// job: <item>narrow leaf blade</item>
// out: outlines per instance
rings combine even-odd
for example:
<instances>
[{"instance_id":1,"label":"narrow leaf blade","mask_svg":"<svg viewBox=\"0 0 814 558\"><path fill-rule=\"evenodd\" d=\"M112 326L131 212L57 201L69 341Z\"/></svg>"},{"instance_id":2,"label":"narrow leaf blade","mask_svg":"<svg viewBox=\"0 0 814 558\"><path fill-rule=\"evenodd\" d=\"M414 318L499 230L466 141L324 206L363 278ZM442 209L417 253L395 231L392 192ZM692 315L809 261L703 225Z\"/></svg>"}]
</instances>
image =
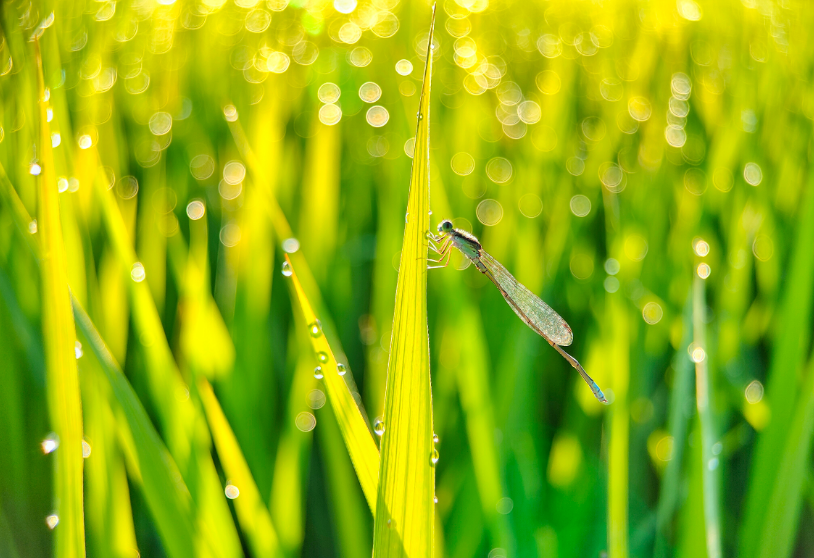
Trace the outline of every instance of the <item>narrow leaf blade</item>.
<instances>
[{"instance_id":1,"label":"narrow leaf blade","mask_svg":"<svg viewBox=\"0 0 814 558\"><path fill-rule=\"evenodd\" d=\"M256 484L237 440L208 381L201 376L198 381L198 388L221 463L228 478L239 491L239 495L234 501L239 522L256 557L272 557L280 554L280 550L277 535L268 510L263 502Z\"/></svg>"},{"instance_id":2,"label":"narrow leaf blade","mask_svg":"<svg viewBox=\"0 0 814 558\"><path fill-rule=\"evenodd\" d=\"M55 555L60 558L85 556L83 496L83 468L82 445L83 429L80 392L75 353L76 332L70 302L66 271L67 259L64 249L49 124L47 120L43 74L38 42L35 42L39 103L39 161L32 163L40 168L39 191L38 230L41 238L42 323L45 353L47 397L51 424L60 441L60 446L55 455L55 512L60 519L55 534Z\"/></svg>"},{"instance_id":3,"label":"narrow leaf blade","mask_svg":"<svg viewBox=\"0 0 814 558\"><path fill-rule=\"evenodd\" d=\"M76 299L72 299L74 313L78 327L97 359L111 395L111 406L119 418L117 425L127 453L134 459L132 465L136 467L144 496L169 557L178 558L194 556L198 537L195 532L190 495L176 464L161 440L143 406L90 319Z\"/></svg>"},{"instance_id":4,"label":"narrow leaf blade","mask_svg":"<svg viewBox=\"0 0 814 558\"><path fill-rule=\"evenodd\" d=\"M428 38L428 52L419 107L414 158L398 281L386 387L384 415L385 431L382 439L380 472L374 538L374 557L433 556L435 458L434 453L427 314L427 243L426 234L429 229L429 155L429 127L434 15Z\"/></svg>"},{"instance_id":5,"label":"narrow leaf blade","mask_svg":"<svg viewBox=\"0 0 814 558\"><path fill-rule=\"evenodd\" d=\"M291 283L301 307L305 321L312 329L311 340L315 353L325 355L322 364L326 392L364 493L372 513L376 514L376 494L379 472L379 453L365 420L344 379L337 371L337 362L333 352L323 332L312 307L292 266ZM290 266L292 262L286 254L286 260Z\"/></svg>"}]
</instances>

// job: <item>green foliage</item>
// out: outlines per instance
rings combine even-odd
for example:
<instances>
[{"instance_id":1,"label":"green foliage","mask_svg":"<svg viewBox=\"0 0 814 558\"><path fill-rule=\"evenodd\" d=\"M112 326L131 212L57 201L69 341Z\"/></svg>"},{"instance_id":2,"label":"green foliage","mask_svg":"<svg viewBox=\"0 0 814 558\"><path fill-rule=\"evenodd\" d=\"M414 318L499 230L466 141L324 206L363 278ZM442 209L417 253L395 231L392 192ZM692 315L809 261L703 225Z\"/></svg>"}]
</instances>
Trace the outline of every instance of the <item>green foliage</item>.
<instances>
[{"instance_id":1,"label":"green foliage","mask_svg":"<svg viewBox=\"0 0 814 558\"><path fill-rule=\"evenodd\" d=\"M814 44L808 38L814 10L803 2L666 0L605 2L450 0L437 4L434 33L429 3L391 0L224 0L104 2L40 1L5 4L0 12L0 507L0 556L20 556L371 556L613 556L801 557L812 554L814 397L812 314L814 310L814 99ZM477 236L486 250L566 319L575 333L572 351L613 402L601 406L567 362L518 319L489 281L454 253L449 268L425 272L427 232L445 217ZM319 316L321 335L308 334Z\"/></svg>"},{"instance_id":2,"label":"green foliage","mask_svg":"<svg viewBox=\"0 0 814 558\"><path fill-rule=\"evenodd\" d=\"M428 234L430 227L430 104L434 54L428 49L418 109L414 152L396 294L384 404L383 429L378 483L373 556L383 558L433 555L435 469L439 458L434 439L427 314ZM428 46L433 44L435 20L434 14L428 37Z\"/></svg>"}]
</instances>

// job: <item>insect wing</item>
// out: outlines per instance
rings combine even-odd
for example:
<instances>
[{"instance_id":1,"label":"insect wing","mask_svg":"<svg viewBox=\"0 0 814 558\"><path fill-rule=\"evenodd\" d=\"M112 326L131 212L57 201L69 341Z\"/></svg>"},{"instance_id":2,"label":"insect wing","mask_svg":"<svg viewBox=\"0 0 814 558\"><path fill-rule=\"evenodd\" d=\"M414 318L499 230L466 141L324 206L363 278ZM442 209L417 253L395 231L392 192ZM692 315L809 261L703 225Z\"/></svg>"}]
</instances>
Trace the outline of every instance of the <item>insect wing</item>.
<instances>
[{"instance_id":1,"label":"insect wing","mask_svg":"<svg viewBox=\"0 0 814 558\"><path fill-rule=\"evenodd\" d=\"M500 263L487 253L481 250L480 260L489 272L493 280L500 289L514 311L530 326L559 346L569 346L573 340L573 334L570 328L563 318L537 296L516 280Z\"/></svg>"}]
</instances>

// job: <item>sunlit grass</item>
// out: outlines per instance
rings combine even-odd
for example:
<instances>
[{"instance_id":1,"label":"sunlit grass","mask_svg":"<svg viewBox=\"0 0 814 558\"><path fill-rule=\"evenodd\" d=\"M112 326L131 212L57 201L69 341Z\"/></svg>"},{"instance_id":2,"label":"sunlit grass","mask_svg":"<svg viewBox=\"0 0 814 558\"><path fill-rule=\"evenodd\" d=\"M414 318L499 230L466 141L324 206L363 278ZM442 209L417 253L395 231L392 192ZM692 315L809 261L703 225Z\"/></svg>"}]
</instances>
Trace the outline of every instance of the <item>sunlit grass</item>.
<instances>
[{"instance_id":1,"label":"sunlit grass","mask_svg":"<svg viewBox=\"0 0 814 558\"><path fill-rule=\"evenodd\" d=\"M811 555L812 363L814 192L811 180L813 46L806 39L814 14L806 4L754 2L702 3L696 0L598 3L451 0L438 4L433 51L429 47L429 4L391 0L8 3L0 16L0 521L0 556L370 556L372 549L436 556L708 556L782 557ZM424 232L446 217L476 235L519 280L557 309L575 330L574 354L614 402L601 407L563 360L518 320L485 277L458 261L424 276ZM327 354L324 373L346 364L346 376L313 377L319 351ZM422 89L427 52L433 52L432 96ZM306 330L318 317L324 335L313 339ZM431 195L417 206L414 197L428 181ZM418 387L404 400L393 390L408 384ZM441 460L431 464L433 433ZM296 275L280 275L285 260Z\"/></svg>"},{"instance_id":2,"label":"sunlit grass","mask_svg":"<svg viewBox=\"0 0 814 558\"><path fill-rule=\"evenodd\" d=\"M373 547L373 555L380 557L432 556L434 545L435 507L435 467L440 459L434 438L427 313L427 235L430 229L430 139L431 91L434 54L432 50L435 20L433 16L428 37L428 48L416 124L415 148L405 218L404 237L399 264L399 275L396 294L384 404L383 429Z\"/></svg>"}]
</instances>

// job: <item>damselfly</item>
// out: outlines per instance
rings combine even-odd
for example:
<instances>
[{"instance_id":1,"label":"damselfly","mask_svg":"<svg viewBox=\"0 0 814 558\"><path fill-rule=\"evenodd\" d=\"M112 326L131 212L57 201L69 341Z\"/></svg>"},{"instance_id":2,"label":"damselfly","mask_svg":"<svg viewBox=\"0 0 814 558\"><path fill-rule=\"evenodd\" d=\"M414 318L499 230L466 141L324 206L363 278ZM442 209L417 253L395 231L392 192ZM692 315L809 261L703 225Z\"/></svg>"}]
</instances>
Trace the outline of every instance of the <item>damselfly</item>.
<instances>
[{"instance_id":1,"label":"damselfly","mask_svg":"<svg viewBox=\"0 0 814 558\"><path fill-rule=\"evenodd\" d=\"M496 260L484 250L476 237L462 229L455 229L451 221L445 220L438 225L438 235L428 234L430 246L440 257L436 260L427 260L438 265L429 266L429 269L446 267L450 262L451 247L455 247L494 283L515 313L532 329L540 335L578 371L599 401L607 404L607 400L601 390L576 359L564 351L561 347L570 345L573 340L572 330L562 317L538 297L521 284Z\"/></svg>"}]
</instances>

